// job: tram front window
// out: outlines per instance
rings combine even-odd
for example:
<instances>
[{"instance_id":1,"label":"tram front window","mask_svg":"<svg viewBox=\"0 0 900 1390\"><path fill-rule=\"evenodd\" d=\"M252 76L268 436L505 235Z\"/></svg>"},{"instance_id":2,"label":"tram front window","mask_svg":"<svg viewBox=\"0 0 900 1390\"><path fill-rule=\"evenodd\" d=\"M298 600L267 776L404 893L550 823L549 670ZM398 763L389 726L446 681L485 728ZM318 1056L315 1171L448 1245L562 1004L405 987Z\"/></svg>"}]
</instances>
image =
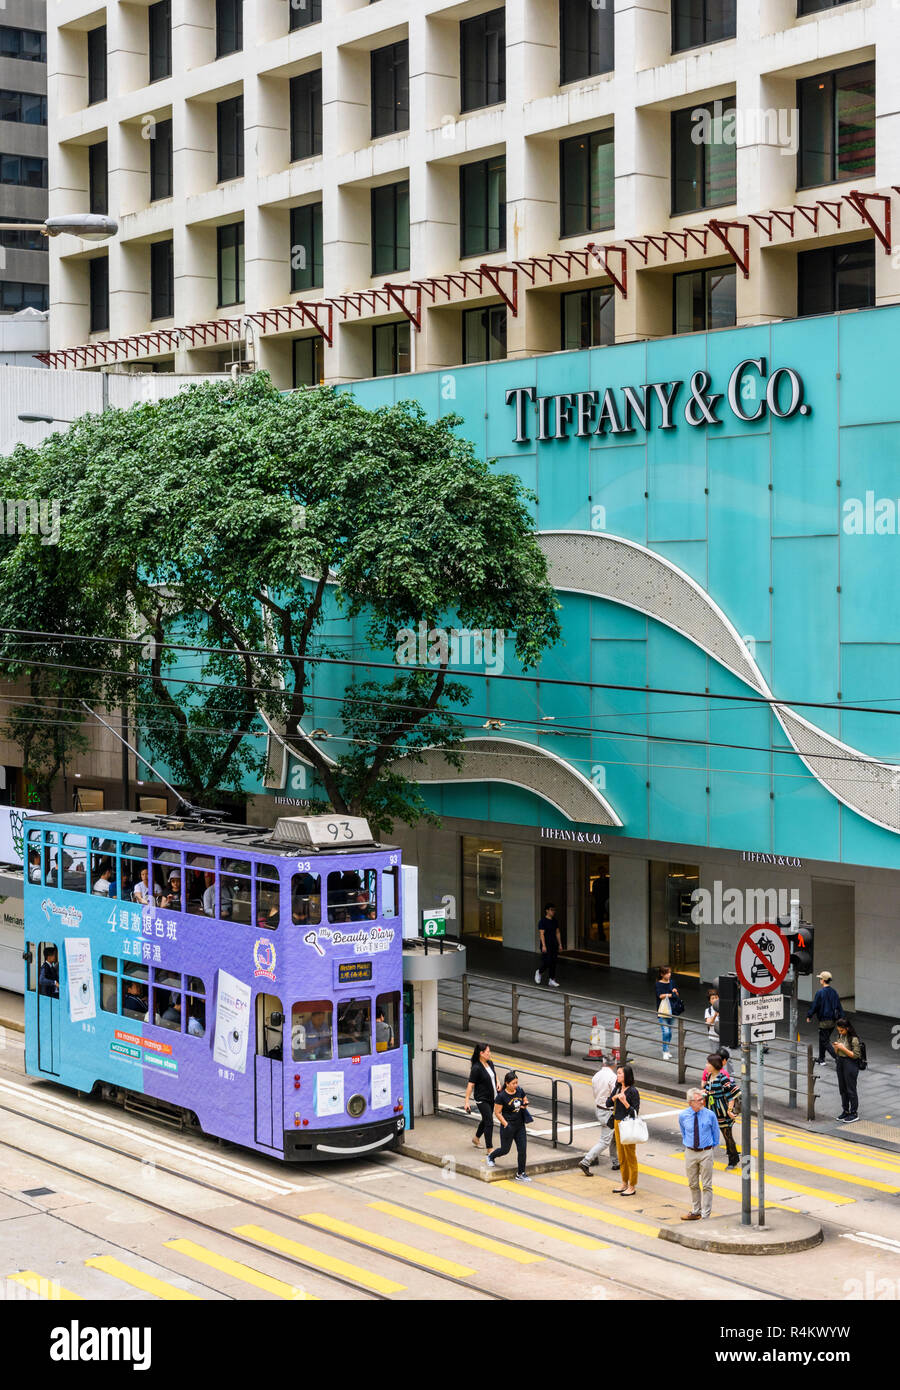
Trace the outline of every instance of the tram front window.
<instances>
[{"instance_id":1,"label":"tram front window","mask_svg":"<svg viewBox=\"0 0 900 1390\"><path fill-rule=\"evenodd\" d=\"M293 874L291 881L291 917L294 925L317 925L321 919L321 877L305 871Z\"/></svg>"},{"instance_id":2,"label":"tram front window","mask_svg":"<svg viewBox=\"0 0 900 1390\"><path fill-rule=\"evenodd\" d=\"M328 921L334 923L341 923L371 920L377 916L376 897L376 873L372 868L329 873L327 881Z\"/></svg>"},{"instance_id":3,"label":"tram front window","mask_svg":"<svg viewBox=\"0 0 900 1390\"><path fill-rule=\"evenodd\" d=\"M291 1024L293 1061L320 1061L331 1060L333 1055L332 1030L332 1006L330 1000L293 1004Z\"/></svg>"},{"instance_id":4,"label":"tram front window","mask_svg":"<svg viewBox=\"0 0 900 1390\"><path fill-rule=\"evenodd\" d=\"M367 999L351 999L340 1001L337 1008L338 1056L342 1058L370 1054L372 1050L371 1043L371 1001Z\"/></svg>"}]
</instances>

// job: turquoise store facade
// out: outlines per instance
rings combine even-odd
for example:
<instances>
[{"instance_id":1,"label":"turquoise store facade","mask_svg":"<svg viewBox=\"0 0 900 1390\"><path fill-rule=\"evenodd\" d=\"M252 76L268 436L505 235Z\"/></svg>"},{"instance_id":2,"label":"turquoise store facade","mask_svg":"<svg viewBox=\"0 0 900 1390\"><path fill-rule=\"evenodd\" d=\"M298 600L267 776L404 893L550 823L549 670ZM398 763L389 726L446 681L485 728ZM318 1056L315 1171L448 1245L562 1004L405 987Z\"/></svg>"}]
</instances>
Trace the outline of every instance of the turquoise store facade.
<instances>
[{"instance_id":1,"label":"turquoise store facade","mask_svg":"<svg viewBox=\"0 0 900 1390\"><path fill-rule=\"evenodd\" d=\"M454 412L476 450L534 492L533 521L560 597L563 638L525 683L503 679L519 669L492 649L465 664L474 685L464 770L450 781L441 761L424 769L427 796L443 826L398 833L409 859L419 865L421 907L447 901L461 931L520 950L533 950L540 906L547 897L559 903L568 951L582 959L643 972L666 961L706 980L728 967L744 916L754 921L751 892L798 892L805 917L817 926L816 960L857 1008L889 1015L900 997L900 718L900 390L897 385L900 306L365 381L348 388L367 407L415 398L431 417ZM712 921L691 922L691 894L697 887L709 893Z\"/></svg>"}]
</instances>

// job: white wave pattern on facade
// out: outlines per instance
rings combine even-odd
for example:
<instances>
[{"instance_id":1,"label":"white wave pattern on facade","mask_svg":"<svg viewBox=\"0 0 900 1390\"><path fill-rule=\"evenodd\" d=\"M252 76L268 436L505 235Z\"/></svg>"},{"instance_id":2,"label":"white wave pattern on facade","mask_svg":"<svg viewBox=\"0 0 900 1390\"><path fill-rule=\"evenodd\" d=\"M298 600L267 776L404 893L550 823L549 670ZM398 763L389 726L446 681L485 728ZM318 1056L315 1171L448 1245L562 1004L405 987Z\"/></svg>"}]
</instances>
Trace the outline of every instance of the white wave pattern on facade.
<instances>
[{"instance_id":1,"label":"white wave pattern on facade","mask_svg":"<svg viewBox=\"0 0 900 1390\"><path fill-rule=\"evenodd\" d=\"M538 542L548 562L549 576L556 589L608 599L655 619L683 635L769 701L791 745L821 785L849 809L882 828L900 833L900 766L880 762L828 734L784 704L776 700L742 637L708 593L690 576L657 553L636 542L604 533L584 531L539 532Z\"/></svg>"}]
</instances>

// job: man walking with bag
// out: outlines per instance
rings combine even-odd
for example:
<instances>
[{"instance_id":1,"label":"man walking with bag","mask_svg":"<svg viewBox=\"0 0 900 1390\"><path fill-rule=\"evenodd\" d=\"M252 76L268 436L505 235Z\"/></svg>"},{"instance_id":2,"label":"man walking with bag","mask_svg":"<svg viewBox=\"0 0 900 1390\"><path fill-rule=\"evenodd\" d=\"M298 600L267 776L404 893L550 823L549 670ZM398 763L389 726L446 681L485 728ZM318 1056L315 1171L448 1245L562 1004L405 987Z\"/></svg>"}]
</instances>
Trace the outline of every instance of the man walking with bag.
<instances>
[{"instance_id":1,"label":"man walking with bag","mask_svg":"<svg viewBox=\"0 0 900 1390\"><path fill-rule=\"evenodd\" d=\"M592 1177L591 1166L596 1163L603 1152L609 1150L614 1136L613 1118L606 1104L616 1085L616 1075L605 1059L601 1057L601 1066L591 1079L597 1121L601 1126L601 1135L597 1143L586 1152L578 1165L586 1177ZM613 1158L612 1167L614 1171L619 1170L618 1158Z\"/></svg>"},{"instance_id":2,"label":"man walking with bag","mask_svg":"<svg viewBox=\"0 0 900 1390\"><path fill-rule=\"evenodd\" d=\"M556 917L556 909L553 903L547 902L544 907L544 913L538 925L541 958L535 973L535 983L541 985L544 970L548 971L548 985L555 988L559 987L556 977L560 940L559 923Z\"/></svg>"},{"instance_id":3,"label":"man walking with bag","mask_svg":"<svg viewBox=\"0 0 900 1390\"><path fill-rule=\"evenodd\" d=\"M817 1018L819 1033L819 1056L815 1065L823 1065L827 1054L837 1060L836 1054L830 1040L838 1019L843 1015L843 1009L839 995L831 984L832 974L826 970L819 973L818 978L820 985L807 1016L807 1022L811 1022L813 1018Z\"/></svg>"},{"instance_id":4,"label":"man walking with bag","mask_svg":"<svg viewBox=\"0 0 900 1390\"><path fill-rule=\"evenodd\" d=\"M707 1094L699 1088L692 1088L687 1093L688 1107L678 1113L678 1120L685 1151L686 1174L691 1194L692 1210L681 1217L687 1221L709 1218L712 1208L713 1157L721 1138L715 1112L707 1108Z\"/></svg>"}]
</instances>

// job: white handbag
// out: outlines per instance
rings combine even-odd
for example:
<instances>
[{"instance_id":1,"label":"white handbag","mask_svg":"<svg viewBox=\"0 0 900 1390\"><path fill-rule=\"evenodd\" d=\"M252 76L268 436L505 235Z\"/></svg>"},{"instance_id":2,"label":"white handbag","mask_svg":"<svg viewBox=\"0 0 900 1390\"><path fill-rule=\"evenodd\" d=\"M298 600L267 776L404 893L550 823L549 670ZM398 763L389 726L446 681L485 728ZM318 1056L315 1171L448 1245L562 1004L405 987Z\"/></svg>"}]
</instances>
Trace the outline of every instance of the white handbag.
<instances>
[{"instance_id":1,"label":"white handbag","mask_svg":"<svg viewBox=\"0 0 900 1390\"><path fill-rule=\"evenodd\" d=\"M626 1118L619 1123L619 1137L623 1145L637 1144L647 1142L649 1138L648 1128L644 1120L638 1116L630 1118Z\"/></svg>"}]
</instances>

